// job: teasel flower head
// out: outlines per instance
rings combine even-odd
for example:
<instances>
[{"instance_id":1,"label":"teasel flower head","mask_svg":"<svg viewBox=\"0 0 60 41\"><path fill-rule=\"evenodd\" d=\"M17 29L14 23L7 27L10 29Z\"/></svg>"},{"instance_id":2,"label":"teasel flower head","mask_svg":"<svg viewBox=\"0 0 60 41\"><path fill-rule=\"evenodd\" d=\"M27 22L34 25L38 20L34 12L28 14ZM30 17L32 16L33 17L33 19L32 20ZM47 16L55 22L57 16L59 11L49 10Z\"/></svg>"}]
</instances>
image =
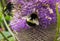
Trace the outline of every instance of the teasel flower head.
<instances>
[{"instance_id":1,"label":"teasel flower head","mask_svg":"<svg viewBox=\"0 0 60 41\"><path fill-rule=\"evenodd\" d=\"M36 28L34 27L38 26L43 29L45 29L49 28L49 26L56 23L57 19L56 16L57 18L56 13L56 7L55 2L56 4L55 0L53 3L53 0L43 0L45 1L41 0L16 0L15 5L13 6L15 6L14 10L15 10L12 20L10 22L10 27L13 29L11 30L20 31L23 29L24 30L25 29ZM14 0L13 1L12 3L14 3Z\"/></svg>"}]
</instances>

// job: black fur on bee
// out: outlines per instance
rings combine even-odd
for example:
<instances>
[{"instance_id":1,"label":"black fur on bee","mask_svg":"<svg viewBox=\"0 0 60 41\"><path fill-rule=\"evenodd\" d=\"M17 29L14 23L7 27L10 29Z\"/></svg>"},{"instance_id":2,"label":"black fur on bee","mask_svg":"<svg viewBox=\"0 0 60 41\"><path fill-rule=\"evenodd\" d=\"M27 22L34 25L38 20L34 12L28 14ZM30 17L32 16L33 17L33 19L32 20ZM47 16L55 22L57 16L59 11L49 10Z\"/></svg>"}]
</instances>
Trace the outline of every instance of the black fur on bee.
<instances>
[{"instance_id":1,"label":"black fur on bee","mask_svg":"<svg viewBox=\"0 0 60 41\"><path fill-rule=\"evenodd\" d=\"M14 7L12 3L10 1L8 4L7 2L6 9L3 11L5 12L9 15L12 15L10 14L12 10Z\"/></svg>"},{"instance_id":2,"label":"black fur on bee","mask_svg":"<svg viewBox=\"0 0 60 41\"><path fill-rule=\"evenodd\" d=\"M33 13L28 17L30 17L30 21L27 21L27 24L30 26L36 26L36 23L34 23L33 24L33 20L39 19L38 18L37 14ZM31 20L32 22L30 22Z\"/></svg>"},{"instance_id":3,"label":"black fur on bee","mask_svg":"<svg viewBox=\"0 0 60 41\"><path fill-rule=\"evenodd\" d=\"M32 20L38 18L37 14L33 13L30 15L31 19L29 20Z\"/></svg>"}]
</instances>

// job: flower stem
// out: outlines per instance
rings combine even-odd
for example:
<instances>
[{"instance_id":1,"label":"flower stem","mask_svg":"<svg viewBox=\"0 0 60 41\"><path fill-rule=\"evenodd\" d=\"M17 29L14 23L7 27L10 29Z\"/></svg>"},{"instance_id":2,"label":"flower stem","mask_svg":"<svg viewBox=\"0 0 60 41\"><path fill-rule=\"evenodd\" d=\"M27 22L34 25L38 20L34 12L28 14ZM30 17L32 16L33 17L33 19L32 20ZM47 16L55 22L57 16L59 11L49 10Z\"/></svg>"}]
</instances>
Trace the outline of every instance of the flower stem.
<instances>
[{"instance_id":1,"label":"flower stem","mask_svg":"<svg viewBox=\"0 0 60 41\"><path fill-rule=\"evenodd\" d=\"M56 37L54 41L57 41L57 39L59 36L59 30L60 24L59 20L60 22L60 17L58 9L58 5L56 3L56 8L57 20L57 29L56 27L57 32L56 33Z\"/></svg>"},{"instance_id":2,"label":"flower stem","mask_svg":"<svg viewBox=\"0 0 60 41\"><path fill-rule=\"evenodd\" d=\"M4 23L6 27L13 37L14 37L14 35L10 28L9 27L5 19L4 14L4 8L3 1L1 0L2 10L2 18Z\"/></svg>"},{"instance_id":3,"label":"flower stem","mask_svg":"<svg viewBox=\"0 0 60 41\"><path fill-rule=\"evenodd\" d=\"M6 27L11 34L13 37L14 35L8 25L4 17L4 15L2 15L4 23L5 23Z\"/></svg>"}]
</instances>

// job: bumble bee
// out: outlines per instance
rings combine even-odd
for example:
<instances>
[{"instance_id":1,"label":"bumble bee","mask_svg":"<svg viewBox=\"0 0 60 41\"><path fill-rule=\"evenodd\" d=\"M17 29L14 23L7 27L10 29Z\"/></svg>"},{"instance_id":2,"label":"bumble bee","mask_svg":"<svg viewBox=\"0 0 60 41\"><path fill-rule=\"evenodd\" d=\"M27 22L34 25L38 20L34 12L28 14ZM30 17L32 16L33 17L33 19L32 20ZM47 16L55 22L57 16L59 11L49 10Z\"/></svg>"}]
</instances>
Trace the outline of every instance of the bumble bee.
<instances>
[{"instance_id":1,"label":"bumble bee","mask_svg":"<svg viewBox=\"0 0 60 41\"><path fill-rule=\"evenodd\" d=\"M31 26L34 26L39 25L38 17L37 14L33 13L28 17L31 17L27 19L27 24Z\"/></svg>"},{"instance_id":2,"label":"bumble bee","mask_svg":"<svg viewBox=\"0 0 60 41\"><path fill-rule=\"evenodd\" d=\"M5 10L3 11L9 15L11 15L11 10L13 9L13 5L10 1L6 6ZM5 13L5 15L6 15L6 14Z\"/></svg>"}]
</instances>

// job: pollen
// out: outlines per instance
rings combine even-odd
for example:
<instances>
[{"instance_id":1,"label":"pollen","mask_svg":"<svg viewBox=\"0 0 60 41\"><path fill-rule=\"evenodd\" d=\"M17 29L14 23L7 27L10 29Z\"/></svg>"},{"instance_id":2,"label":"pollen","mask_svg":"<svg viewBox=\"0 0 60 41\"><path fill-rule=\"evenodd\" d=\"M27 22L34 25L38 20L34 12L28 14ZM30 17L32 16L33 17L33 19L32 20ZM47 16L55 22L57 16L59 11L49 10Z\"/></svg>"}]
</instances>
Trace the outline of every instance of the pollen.
<instances>
[{"instance_id":1,"label":"pollen","mask_svg":"<svg viewBox=\"0 0 60 41\"><path fill-rule=\"evenodd\" d=\"M53 11L52 9L48 7L49 8L47 8L52 15Z\"/></svg>"},{"instance_id":2,"label":"pollen","mask_svg":"<svg viewBox=\"0 0 60 41\"><path fill-rule=\"evenodd\" d=\"M52 18L48 16L45 17L49 20L52 20Z\"/></svg>"}]
</instances>

